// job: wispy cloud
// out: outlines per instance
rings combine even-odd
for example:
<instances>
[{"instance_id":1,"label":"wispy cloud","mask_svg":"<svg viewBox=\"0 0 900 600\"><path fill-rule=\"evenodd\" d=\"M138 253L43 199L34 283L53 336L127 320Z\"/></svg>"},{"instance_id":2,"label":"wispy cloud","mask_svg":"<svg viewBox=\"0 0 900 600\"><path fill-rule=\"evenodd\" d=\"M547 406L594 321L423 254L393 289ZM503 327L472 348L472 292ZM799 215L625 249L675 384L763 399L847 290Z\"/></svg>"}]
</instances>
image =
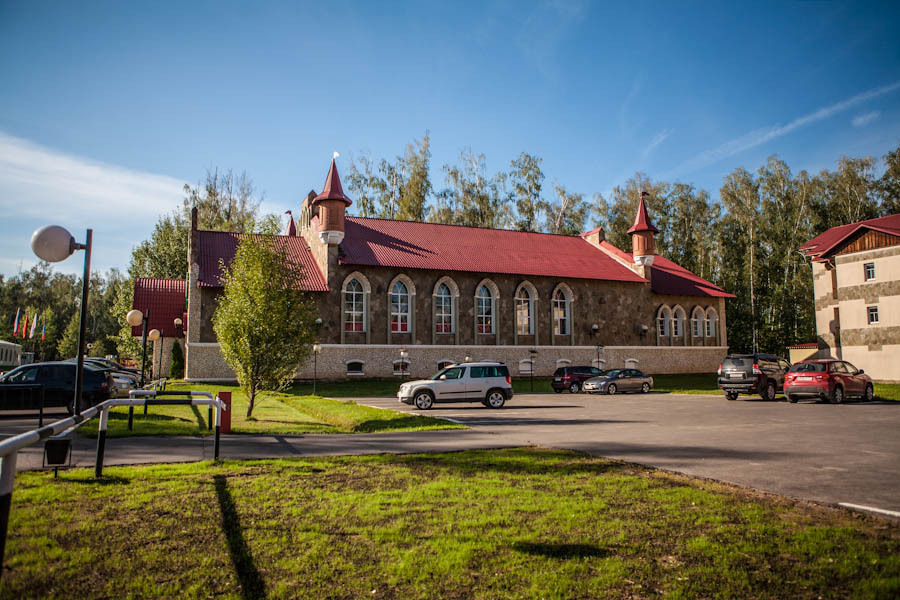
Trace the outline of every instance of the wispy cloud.
<instances>
[{"instance_id":1,"label":"wispy cloud","mask_svg":"<svg viewBox=\"0 0 900 600\"><path fill-rule=\"evenodd\" d=\"M880 111L874 111L856 116L851 121L853 126L858 128L863 127L876 120L880 117L881 114Z\"/></svg>"},{"instance_id":2,"label":"wispy cloud","mask_svg":"<svg viewBox=\"0 0 900 600\"><path fill-rule=\"evenodd\" d=\"M686 161L668 173L664 177L683 174L697 170L790 133L798 129L829 118L868 101L900 89L900 81L887 85L869 90L837 103L824 107L800 117L785 125L776 125L757 129L714 148L703 152Z\"/></svg>"},{"instance_id":3,"label":"wispy cloud","mask_svg":"<svg viewBox=\"0 0 900 600\"><path fill-rule=\"evenodd\" d=\"M23 139L0 133L0 205L7 214L88 222L98 219L153 219L174 209L183 195L184 182L170 177L137 171L86 159L45 148Z\"/></svg>"},{"instance_id":4,"label":"wispy cloud","mask_svg":"<svg viewBox=\"0 0 900 600\"><path fill-rule=\"evenodd\" d=\"M658 146L664 141L673 133L675 129L667 128L657 134L646 147L642 150L642 156L645 158Z\"/></svg>"}]
</instances>

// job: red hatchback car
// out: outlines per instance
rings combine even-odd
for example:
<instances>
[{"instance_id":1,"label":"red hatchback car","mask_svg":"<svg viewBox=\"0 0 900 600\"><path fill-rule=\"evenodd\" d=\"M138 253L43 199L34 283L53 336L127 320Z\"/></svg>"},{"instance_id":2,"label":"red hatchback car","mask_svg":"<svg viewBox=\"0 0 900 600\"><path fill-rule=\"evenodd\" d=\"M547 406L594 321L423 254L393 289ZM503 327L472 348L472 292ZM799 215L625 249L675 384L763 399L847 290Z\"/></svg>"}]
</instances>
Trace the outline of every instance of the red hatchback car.
<instances>
[{"instance_id":1,"label":"red hatchback car","mask_svg":"<svg viewBox=\"0 0 900 600\"><path fill-rule=\"evenodd\" d=\"M874 386L871 378L848 362L834 359L804 360L793 365L785 377L784 392L790 402L797 402L800 397L817 397L835 404L843 402L845 397L857 396L870 402L874 397Z\"/></svg>"}]
</instances>

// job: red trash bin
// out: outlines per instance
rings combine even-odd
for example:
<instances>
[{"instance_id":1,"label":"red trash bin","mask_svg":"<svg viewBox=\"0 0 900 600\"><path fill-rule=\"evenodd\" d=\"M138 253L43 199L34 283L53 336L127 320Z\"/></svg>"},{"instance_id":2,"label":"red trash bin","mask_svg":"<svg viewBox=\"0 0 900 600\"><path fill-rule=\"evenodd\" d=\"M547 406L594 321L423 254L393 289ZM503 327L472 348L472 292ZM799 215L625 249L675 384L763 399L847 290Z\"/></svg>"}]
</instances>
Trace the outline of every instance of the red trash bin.
<instances>
[{"instance_id":1,"label":"red trash bin","mask_svg":"<svg viewBox=\"0 0 900 600\"><path fill-rule=\"evenodd\" d=\"M231 421L232 403L231 392L220 391L218 394L219 399L223 401L227 405L228 409L223 411L221 416L220 429L221 433L231 433Z\"/></svg>"}]
</instances>

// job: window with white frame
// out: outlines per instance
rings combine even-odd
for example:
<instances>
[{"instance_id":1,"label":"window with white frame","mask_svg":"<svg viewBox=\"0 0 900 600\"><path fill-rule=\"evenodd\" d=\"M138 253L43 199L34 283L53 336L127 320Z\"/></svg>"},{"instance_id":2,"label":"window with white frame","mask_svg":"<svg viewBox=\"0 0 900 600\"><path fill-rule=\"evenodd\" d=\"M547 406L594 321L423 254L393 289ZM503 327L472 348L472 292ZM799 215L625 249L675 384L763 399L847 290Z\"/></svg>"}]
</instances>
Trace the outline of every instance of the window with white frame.
<instances>
[{"instance_id":1,"label":"window with white frame","mask_svg":"<svg viewBox=\"0 0 900 600\"><path fill-rule=\"evenodd\" d=\"M561 288L556 291L552 300L552 307L554 327L554 335L569 335L569 302L568 298Z\"/></svg>"},{"instance_id":2,"label":"window with white frame","mask_svg":"<svg viewBox=\"0 0 900 600\"><path fill-rule=\"evenodd\" d=\"M393 360L393 375L409 375L409 363L408 359Z\"/></svg>"},{"instance_id":3,"label":"window with white frame","mask_svg":"<svg viewBox=\"0 0 900 600\"><path fill-rule=\"evenodd\" d=\"M364 361L348 361L346 364L346 375L355 375L359 376L364 375Z\"/></svg>"},{"instance_id":4,"label":"window with white frame","mask_svg":"<svg viewBox=\"0 0 900 600\"><path fill-rule=\"evenodd\" d=\"M533 374L533 360L529 359L524 359L519 361L519 374Z\"/></svg>"},{"instance_id":5,"label":"window with white frame","mask_svg":"<svg viewBox=\"0 0 900 600\"><path fill-rule=\"evenodd\" d=\"M716 337L717 333L717 324L718 318L716 313L711 309L707 314L706 323L706 337L711 338Z\"/></svg>"},{"instance_id":6,"label":"window with white frame","mask_svg":"<svg viewBox=\"0 0 900 600\"><path fill-rule=\"evenodd\" d=\"M482 285L478 290L476 297L476 325L477 333L482 334L494 334L494 321L493 317L494 307L494 300L493 295L490 290L486 285Z\"/></svg>"},{"instance_id":7,"label":"window with white frame","mask_svg":"<svg viewBox=\"0 0 900 600\"><path fill-rule=\"evenodd\" d=\"M692 330L692 338L701 338L704 336L705 324L705 313L698 307L693 311L691 320Z\"/></svg>"},{"instance_id":8,"label":"window with white frame","mask_svg":"<svg viewBox=\"0 0 900 600\"><path fill-rule=\"evenodd\" d=\"M875 267L874 263L864 263L864 277L865 281L870 281L875 279Z\"/></svg>"},{"instance_id":9,"label":"window with white frame","mask_svg":"<svg viewBox=\"0 0 900 600\"><path fill-rule=\"evenodd\" d=\"M670 329L671 313L670 309L668 307L664 307L660 312L657 320L658 328L658 335L662 337L668 337Z\"/></svg>"},{"instance_id":10,"label":"window with white frame","mask_svg":"<svg viewBox=\"0 0 900 600\"><path fill-rule=\"evenodd\" d=\"M390 296L391 306L391 332L396 333L405 333L409 332L410 318L410 296L406 285L402 281L397 281L392 287Z\"/></svg>"},{"instance_id":11,"label":"window with white frame","mask_svg":"<svg viewBox=\"0 0 900 600\"><path fill-rule=\"evenodd\" d=\"M868 306L867 309L867 318L868 324L877 324L879 321L878 306Z\"/></svg>"},{"instance_id":12,"label":"window with white frame","mask_svg":"<svg viewBox=\"0 0 900 600\"><path fill-rule=\"evenodd\" d=\"M521 287L515 299L516 311L516 326L518 335L533 335L534 332L533 323L532 300L530 292L525 287Z\"/></svg>"},{"instance_id":13,"label":"window with white frame","mask_svg":"<svg viewBox=\"0 0 900 600\"><path fill-rule=\"evenodd\" d=\"M347 284L344 292L345 306L345 331L350 332L362 332L365 328L365 295L361 284L357 279L352 279Z\"/></svg>"},{"instance_id":14,"label":"window with white frame","mask_svg":"<svg viewBox=\"0 0 900 600\"><path fill-rule=\"evenodd\" d=\"M679 307L674 310L673 325L673 337L681 337L683 334L685 315L684 311Z\"/></svg>"},{"instance_id":15,"label":"window with white frame","mask_svg":"<svg viewBox=\"0 0 900 600\"><path fill-rule=\"evenodd\" d=\"M435 333L453 333L453 304L451 291L445 283L441 283L437 290L435 298Z\"/></svg>"}]
</instances>

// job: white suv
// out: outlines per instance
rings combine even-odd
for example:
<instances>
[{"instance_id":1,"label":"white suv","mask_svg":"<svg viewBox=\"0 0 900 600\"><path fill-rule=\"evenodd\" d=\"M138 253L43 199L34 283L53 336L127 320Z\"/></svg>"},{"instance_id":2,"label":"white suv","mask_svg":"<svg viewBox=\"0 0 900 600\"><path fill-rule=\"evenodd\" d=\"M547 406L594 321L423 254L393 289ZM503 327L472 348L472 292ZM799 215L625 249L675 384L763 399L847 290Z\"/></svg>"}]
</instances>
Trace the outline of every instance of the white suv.
<instances>
[{"instance_id":1,"label":"white suv","mask_svg":"<svg viewBox=\"0 0 900 600\"><path fill-rule=\"evenodd\" d=\"M403 383L400 387L397 395L400 402L413 405L422 410L429 409L434 403L451 402L480 402L490 408L501 408L513 395L511 380L507 366L501 363L488 362L454 364L443 369L430 378Z\"/></svg>"}]
</instances>

